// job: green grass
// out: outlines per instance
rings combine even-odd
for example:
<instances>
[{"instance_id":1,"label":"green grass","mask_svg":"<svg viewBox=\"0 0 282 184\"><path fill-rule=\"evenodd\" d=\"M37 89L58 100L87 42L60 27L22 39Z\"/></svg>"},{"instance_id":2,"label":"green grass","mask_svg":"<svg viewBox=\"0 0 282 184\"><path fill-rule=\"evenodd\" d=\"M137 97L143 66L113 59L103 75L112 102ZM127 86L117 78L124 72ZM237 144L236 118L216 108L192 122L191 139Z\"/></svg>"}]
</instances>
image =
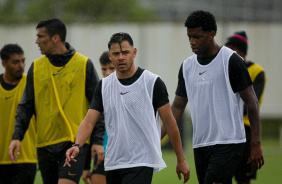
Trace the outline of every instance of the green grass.
<instances>
[{"instance_id":1,"label":"green grass","mask_svg":"<svg viewBox=\"0 0 282 184\"><path fill-rule=\"evenodd\" d=\"M263 139L262 142L262 147L264 155L265 165L258 171L257 175L257 179L250 182L253 184L269 184L267 183L276 184L282 184L282 173L281 175L282 169L282 146L279 146L279 142L278 139ZM173 151L163 151L163 157L168 167L163 170L159 172L154 174L153 179L153 184L177 184L183 183L183 178L179 182L176 172L176 159L175 155ZM186 154L186 160L190 168L190 180L187 182L191 184L196 184L198 183L196 174L194 161L193 154L191 146L190 145ZM237 183L234 180L233 183Z\"/></svg>"},{"instance_id":2,"label":"green grass","mask_svg":"<svg viewBox=\"0 0 282 184\"><path fill-rule=\"evenodd\" d=\"M251 184L264 184L268 183L275 184L282 184L282 146L279 146L278 139L263 139L262 142L265 164L262 169L258 171L257 180L252 180ZM163 157L168 167L157 173L154 173L153 180L152 184L177 184L183 183L183 178L179 182L176 172L176 157L173 151L167 150L163 150ZM186 149L186 160L190 168L191 173L190 179L187 183L194 184L198 184L195 168L193 154L191 144ZM37 172L36 178L35 180L35 184L42 184L41 175L40 177L40 172ZM84 184L85 183L81 180L80 184Z\"/></svg>"}]
</instances>

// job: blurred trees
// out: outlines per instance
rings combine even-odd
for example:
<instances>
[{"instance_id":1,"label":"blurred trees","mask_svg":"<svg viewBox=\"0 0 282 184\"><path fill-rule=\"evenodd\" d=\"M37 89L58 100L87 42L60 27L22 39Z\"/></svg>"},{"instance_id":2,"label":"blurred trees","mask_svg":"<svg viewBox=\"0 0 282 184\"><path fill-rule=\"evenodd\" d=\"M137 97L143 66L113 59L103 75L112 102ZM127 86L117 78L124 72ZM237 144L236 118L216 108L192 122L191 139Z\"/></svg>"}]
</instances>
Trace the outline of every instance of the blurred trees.
<instances>
[{"instance_id":1,"label":"blurred trees","mask_svg":"<svg viewBox=\"0 0 282 184\"><path fill-rule=\"evenodd\" d=\"M39 22L40 20L57 17L61 19L65 22L76 22L85 23L89 22L93 23L108 22L137 22L154 21L159 20L157 13L150 9L142 7L138 4L136 0L4 0L0 1L0 24L13 24L17 23L22 24L26 23Z\"/></svg>"}]
</instances>

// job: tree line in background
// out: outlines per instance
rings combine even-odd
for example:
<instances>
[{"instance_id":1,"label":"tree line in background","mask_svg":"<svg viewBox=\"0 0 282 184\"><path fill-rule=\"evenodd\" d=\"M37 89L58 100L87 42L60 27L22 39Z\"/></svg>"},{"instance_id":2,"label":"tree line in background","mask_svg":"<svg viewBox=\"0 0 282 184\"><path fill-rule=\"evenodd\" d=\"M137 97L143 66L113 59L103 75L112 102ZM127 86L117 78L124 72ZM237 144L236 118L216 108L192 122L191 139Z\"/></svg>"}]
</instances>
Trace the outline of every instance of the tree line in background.
<instances>
[{"instance_id":1,"label":"tree line in background","mask_svg":"<svg viewBox=\"0 0 282 184\"><path fill-rule=\"evenodd\" d=\"M142 7L138 4L136 0L4 0L0 1L0 24L21 24L38 22L44 19L55 18L53 17L59 18L65 22L99 23L110 22L140 22L157 21L160 19L157 13L150 9Z\"/></svg>"}]
</instances>

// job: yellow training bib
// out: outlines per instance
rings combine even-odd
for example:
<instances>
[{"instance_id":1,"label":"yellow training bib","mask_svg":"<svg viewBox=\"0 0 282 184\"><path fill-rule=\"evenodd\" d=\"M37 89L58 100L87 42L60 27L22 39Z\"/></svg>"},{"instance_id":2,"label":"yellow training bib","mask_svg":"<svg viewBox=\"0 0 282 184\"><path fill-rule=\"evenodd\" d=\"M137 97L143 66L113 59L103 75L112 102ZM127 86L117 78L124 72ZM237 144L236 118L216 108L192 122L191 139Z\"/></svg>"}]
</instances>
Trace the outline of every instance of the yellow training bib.
<instances>
[{"instance_id":1,"label":"yellow training bib","mask_svg":"<svg viewBox=\"0 0 282 184\"><path fill-rule=\"evenodd\" d=\"M56 67L51 64L46 56L42 57L34 61L34 90L35 100L36 120L38 137L37 138L37 146L41 147L58 143L65 141L73 141L74 143L78 128L85 116L90 106L85 94L86 70L86 65L88 58L76 52L70 61L64 67Z\"/></svg>"},{"instance_id":2,"label":"yellow training bib","mask_svg":"<svg viewBox=\"0 0 282 184\"><path fill-rule=\"evenodd\" d=\"M257 76L262 72L264 72L264 69L259 65L255 63L253 64L247 68L249 72L249 74L251 78L252 82L254 82ZM248 118L248 114L246 114L245 116L244 114L243 120L245 125L250 126L250 123ZM261 105L263 98L263 91L259 100L258 98L259 103L259 107ZM265 84L267 80L267 79L265 76Z\"/></svg>"},{"instance_id":3,"label":"yellow training bib","mask_svg":"<svg viewBox=\"0 0 282 184\"><path fill-rule=\"evenodd\" d=\"M0 113L1 111L0 120L1 125L0 134L0 164L12 164L12 163L9 157L9 146L12 140L12 136L14 132L15 121L16 111L18 105L22 97L26 84L26 76L24 73L23 77L15 88L11 90L5 90L0 84ZM20 155L15 154L19 159L14 163L37 163L36 142L36 132L35 128L34 115L30 122L29 126L21 143Z\"/></svg>"}]
</instances>

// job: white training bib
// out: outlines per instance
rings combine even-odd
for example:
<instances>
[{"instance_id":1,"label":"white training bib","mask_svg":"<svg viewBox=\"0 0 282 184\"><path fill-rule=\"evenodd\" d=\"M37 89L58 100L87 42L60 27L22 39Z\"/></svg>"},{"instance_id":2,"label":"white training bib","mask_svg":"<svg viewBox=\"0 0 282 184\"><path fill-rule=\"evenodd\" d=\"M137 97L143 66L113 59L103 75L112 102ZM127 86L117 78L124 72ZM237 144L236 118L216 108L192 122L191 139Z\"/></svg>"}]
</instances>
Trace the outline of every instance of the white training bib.
<instances>
[{"instance_id":1,"label":"white training bib","mask_svg":"<svg viewBox=\"0 0 282 184\"><path fill-rule=\"evenodd\" d=\"M207 65L200 65L197 60L197 55L194 55L186 59L183 64L183 76L184 78L192 120L193 128L193 148L219 144L241 143L246 141L243 120L242 100L240 97L239 93L233 93L229 79L228 65L230 56L235 52L223 46L212 62Z\"/></svg>"},{"instance_id":2,"label":"white training bib","mask_svg":"<svg viewBox=\"0 0 282 184\"><path fill-rule=\"evenodd\" d=\"M152 104L153 100L153 91L155 82L158 76L146 70L145 70L139 78L132 84L128 86L125 86L120 83L116 76L116 71L102 80L102 95L107 134L108 132L108 143L106 148L105 165L105 171L125 168L129 168L141 166L145 166L154 168L154 173L166 167L164 160L162 159L161 144L161 123L158 113L155 114L154 109Z\"/></svg>"}]
</instances>

